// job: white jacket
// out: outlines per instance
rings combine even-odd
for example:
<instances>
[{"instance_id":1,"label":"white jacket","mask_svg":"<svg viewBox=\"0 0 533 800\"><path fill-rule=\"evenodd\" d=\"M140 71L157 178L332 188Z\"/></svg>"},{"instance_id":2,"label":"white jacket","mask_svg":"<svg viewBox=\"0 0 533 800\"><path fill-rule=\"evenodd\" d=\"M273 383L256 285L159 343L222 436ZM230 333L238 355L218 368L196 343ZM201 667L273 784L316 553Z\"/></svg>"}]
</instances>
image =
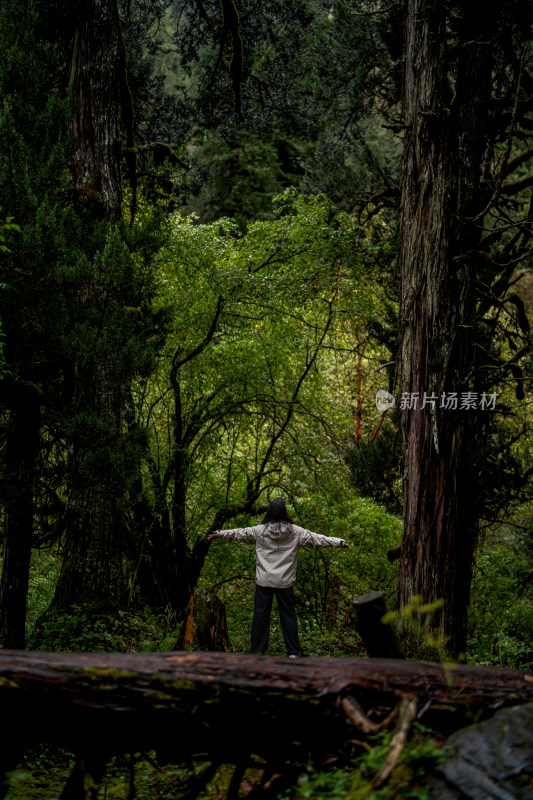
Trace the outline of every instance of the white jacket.
<instances>
[{"instance_id":1,"label":"white jacket","mask_svg":"<svg viewBox=\"0 0 533 800\"><path fill-rule=\"evenodd\" d=\"M290 523L279 522L275 523L260 524L252 527L218 531L218 537L228 540L255 543L256 547L256 583L261 586L280 588L287 588L295 584L299 547L338 547L344 544L345 540L335 537L330 537L315 533Z\"/></svg>"}]
</instances>

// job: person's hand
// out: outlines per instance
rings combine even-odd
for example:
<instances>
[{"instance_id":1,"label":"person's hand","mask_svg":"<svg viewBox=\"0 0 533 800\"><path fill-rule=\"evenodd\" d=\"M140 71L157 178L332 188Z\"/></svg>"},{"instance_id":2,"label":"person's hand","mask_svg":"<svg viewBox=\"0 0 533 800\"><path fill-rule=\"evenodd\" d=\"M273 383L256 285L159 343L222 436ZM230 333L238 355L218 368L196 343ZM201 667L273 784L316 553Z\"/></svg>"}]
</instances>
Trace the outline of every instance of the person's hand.
<instances>
[{"instance_id":1,"label":"person's hand","mask_svg":"<svg viewBox=\"0 0 533 800\"><path fill-rule=\"evenodd\" d=\"M348 542L344 541L343 542L341 546L344 548L349 548L350 546Z\"/></svg>"},{"instance_id":2,"label":"person's hand","mask_svg":"<svg viewBox=\"0 0 533 800\"><path fill-rule=\"evenodd\" d=\"M207 536L207 540L210 541L218 537L218 531L215 531Z\"/></svg>"}]
</instances>

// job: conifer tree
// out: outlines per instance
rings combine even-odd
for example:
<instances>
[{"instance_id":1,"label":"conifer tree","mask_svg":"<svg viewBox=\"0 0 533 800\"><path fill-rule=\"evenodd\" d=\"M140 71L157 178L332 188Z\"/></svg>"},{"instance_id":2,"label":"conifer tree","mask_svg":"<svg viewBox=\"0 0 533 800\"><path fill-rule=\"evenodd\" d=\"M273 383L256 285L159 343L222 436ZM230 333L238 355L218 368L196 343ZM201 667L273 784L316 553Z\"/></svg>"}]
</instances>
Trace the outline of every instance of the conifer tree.
<instances>
[{"instance_id":1,"label":"conifer tree","mask_svg":"<svg viewBox=\"0 0 533 800\"><path fill-rule=\"evenodd\" d=\"M466 624L474 551L482 508L478 496L488 468L476 456L492 413L477 402L475 409L463 403L469 391L480 401L501 377L511 373L517 360L529 350L528 325L522 326L526 344L516 356L501 361L487 351L492 345L484 331L483 314L504 306L514 268L524 256L523 214L511 212L505 178L532 153L527 148L514 159L509 157L518 128L531 129L526 85L530 85L528 56L532 36L531 15L517 13L516 3L470 2L451 7L441 2L428 5L418 0L408 0L406 11L403 180L401 210L398 393L405 400L401 408L404 481L404 534L398 595L401 606L417 594L426 602L444 601L440 626L448 651L457 658L466 651ZM495 334L496 313L487 328ZM519 133L519 148L528 135ZM483 236L488 228L494 236ZM445 398L459 398L455 404Z\"/></svg>"}]
</instances>

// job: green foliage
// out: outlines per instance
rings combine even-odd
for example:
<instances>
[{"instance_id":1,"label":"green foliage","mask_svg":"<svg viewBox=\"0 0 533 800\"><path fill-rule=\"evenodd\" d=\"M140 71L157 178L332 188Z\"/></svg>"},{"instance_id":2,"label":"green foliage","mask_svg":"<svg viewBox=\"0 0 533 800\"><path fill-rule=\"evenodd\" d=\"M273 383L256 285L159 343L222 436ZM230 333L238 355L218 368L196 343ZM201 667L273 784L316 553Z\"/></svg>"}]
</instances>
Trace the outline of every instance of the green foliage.
<instances>
[{"instance_id":1,"label":"green foliage","mask_svg":"<svg viewBox=\"0 0 533 800\"><path fill-rule=\"evenodd\" d=\"M27 634L31 634L34 625L50 605L59 573L61 560L59 554L51 549L32 550L27 603L27 615L26 622Z\"/></svg>"},{"instance_id":2,"label":"green foliage","mask_svg":"<svg viewBox=\"0 0 533 800\"><path fill-rule=\"evenodd\" d=\"M2 189L2 202L23 227L43 198L53 196L64 176L66 139L65 134L68 104L57 91L57 74L61 57L59 41L47 38L48 26L47 11L40 4L11 1L3 4L0 10L0 49L3 55L0 71L0 95L2 102L0 109L0 185ZM60 11L56 6L55 12L59 17Z\"/></svg>"},{"instance_id":3,"label":"green foliage","mask_svg":"<svg viewBox=\"0 0 533 800\"><path fill-rule=\"evenodd\" d=\"M354 486L360 495L371 497L383 505L392 513L400 514L402 510L402 503L400 471L402 440L400 431L394 426L385 424L380 429L375 441L369 439L361 441L357 448L351 446L347 449L345 458L350 470Z\"/></svg>"},{"instance_id":4,"label":"green foliage","mask_svg":"<svg viewBox=\"0 0 533 800\"><path fill-rule=\"evenodd\" d=\"M477 557L475 565L469 623L469 654L472 662L481 665L527 669L533 669L533 583L531 579L531 528L527 527L524 531L514 532L506 528L492 535Z\"/></svg>"},{"instance_id":5,"label":"green foliage","mask_svg":"<svg viewBox=\"0 0 533 800\"><path fill-rule=\"evenodd\" d=\"M398 184L399 149L397 140L381 125L398 101L401 78L401 51L403 38L394 13L368 16L359 0L337 3L327 10L312 0L299 0L288 7L270 0L259 6L245 0L239 6L239 30L245 52L240 90L241 115L237 114L227 65L231 58L231 40L221 20L219 6L188 5L184 14L179 3L172 10L173 20L165 19L166 36L160 38L170 56L159 58L177 118L176 128L192 141L196 152L187 181L194 192L194 183L201 185L201 194L212 202L212 209L222 215L237 201L240 215L250 223L265 211L253 186L239 188L237 174L249 174L252 185L258 172L258 141L274 144L277 152L265 153L263 170L266 185L281 179L282 186L290 183L309 193L324 192L343 209L351 211L355 205L364 206L377 190ZM220 158L226 161L227 143L231 143L236 162L224 182L220 181ZM209 140L221 142L214 155L215 170L203 169L205 139L209 151ZM253 148L243 147L243 138L256 143Z\"/></svg>"},{"instance_id":6,"label":"green foliage","mask_svg":"<svg viewBox=\"0 0 533 800\"><path fill-rule=\"evenodd\" d=\"M402 523L368 498L361 498L343 491L339 484L337 497L325 491L304 499L296 498L290 512L295 523L316 532L343 538L351 544L349 549L301 549L295 593L301 640L305 653L310 656L360 655L364 652L349 617L352 600L356 596L378 588L386 592L389 604L394 602L396 568L387 559L385 551L401 539ZM227 606L230 647L237 652L248 652L253 600L255 569L255 549L247 544L214 542L201 578L202 585L214 587ZM269 653L283 655L285 650L275 610L272 619ZM231 521L231 528L255 524L258 520L240 518Z\"/></svg>"},{"instance_id":7,"label":"green foliage","mask_svg":"<svg viewBox=\"0 0 533 800\"><path fill-rule=\"evenodd\" d=\"M50 43L43 34L45 12L35 4L11 0L0 7L0 50L3 54L0 69L0 194L6 217L0 224L0 259L2 263L2 284L0 288L0 318L2 322L2 362L14 378L18 377L14 364L18 359L13 352L19 353L26 361L33 356L26 345L29 334L34 340L43 325L48 329L54 315L53 304L48 304L48 279L50 266L45 249L37 251L42 258L33 260L31 251L26 251L28 235L39 203L53 197L62 181L65 161L64 138L67 105L56 92L57 45Z\"/></svg>"},{"instance_id":8,"label":"green foliage","mask_svg":"<svg viewBox=\"0 0 533 800\"><path fill-rule=\"evenodd\" d=\"M420 596L413 596L408 604L398 611L389 611L381 620L386 624L393 625L398 638L402 645L403 652L406 658L418 661L429 661L438 662L454 660L446 653L444 638L434 622L435 617L444 604L444 600L438 600L424 605Z\"/></svg>"},{"instance_id":9,"label":"green foliage","mask_svg":"<svg viewBox=\"0 0 533 800\"><path fill-rule=\"evenodd\" d=\"M177 630L173 616L157 615L148 611L133 613L120 612L117 618L89 615L84 606L74 606L71 613L47 612L41 617L28 638L28 649L47 651L76 652L147 652L168 651L172 649L177 637Z\"/></svg>"},{"instance_id":10,"label":"green foliage","mask_svg":"<svg viewBox=\"0 0 533 800\"><path fill-rule=\"evenodd\" d=\"M20 226L13 222L13 217L7 216L4 221L0 221L0 258L9 254L11 250L8 244L13 233L20 233ZM6 367L4 351L5 345L5 337L0 323L0 379L4 377L8 372ZM6 288L6 284L0 284L0 292ZM0 214L2 210L0 206Z\"/></svg>"},{"instance_id":11,"label":"green foliage","mask_svg":"<svg viewBox=\"0 0 533 800\"><path fill-rule=\"evenodd\" d=\"M11 250L6 243L9 237L9 232L16 232L20 233L21 227L12 221L15 218L7 216L4 220L0 222L0 254L6 254L11 252ZM2 210L0 206L0 214Z\"/></svg>"},{"instance_id":12,"label":"green foliage","mask_svg":"<svg viewBox=\"0 0 533 800\"><path fill-rule=\"evenodd\" d=\"M304 527L317 532L344 538L350 545L350 550L334 549L330 552L322 549L301 551L299 570L300 574L297 595L305 609L325 628L337 620L344 619L350 608L353 597L379 588L384 591L389 602L394 602L396 567L386 559L386 551L401 540L403 526L401 520L389 514L370 499L351 496L345 491L335 497L326 492L296 502L297 518Z\"/></svg>"},{"instance_id":13,"label":"green foliage","mask_svg":"<svg viewBox=\"0 0 533 800\"><path fill-rule=\"evenodd\" d=\"M350 360L354 357L350 315L357 313L361 324L379 312L382 293L375 279L382 250L346 214L339 214L325 197L305 198L290 189L276 199L274 220L256 222L241 236L233 220L223 220L207 225L197 224L194 217L173 216L169 242L162 250L156 311L166 311L171 319L167 342L154 379L135 388L139 423L150 427L152 488L147 480L147 493L155 500L157 482L171 467L179 430L179 452L187 458L188 526L191 538L208 528L214 511L246 498L251 479L261 488L268 464L270 485L287 484L308 493L320 465L340 461L336 441L343 440L352 423L348 405ZM175 364L174 384L169 380Z\"/></svg>"},{"instance_id":14,"label":"green foliage","mask_svg":"<svg viewBox=\"0 0 533 800\"><path fill-rule=\"evenodd\" d=\"M23 762L19 765L17 769L9 774L9 789L6 796L6 800L50 800L59 797L68 776L74 764L74 758L71 754L56 747L43 745L38 747L30 747L26 748Z\"/></svg>"},{"instance_id":15,"label":"green foliage","mask_svg":"<svg viewBox=\"0 0 533 800\"><path fill-rule=\"evenodd\" d=\"M94 474L118 477L117 484L131 491L128 523L137 523L146 551L133 557L150 563L150 535L167 513L170 541L183 511L189 552L209 528L216 513L255 492L259 503L282 491L293 500L294 518L308 528L348 539L350 552L302 552L297 598L303 641L309 655L360 653L358 641L343 623L353 595L381 587L392 604L396 568L386 560L386 549L401 539L401 523L384 510L399 513L398 443L394 428L383 425L373 445L369 437L379 421L370 399L384 373L377 370L394 356L395 310L387 283L394 246L394 214L378 210L392 196L398 176L398 148L391 132L380 125L397 100L401 31L393 14L361 16L359 0L344 0L327 11L311 2L247 4L240 8L244 54L242 100L246 121L236 120L219 6L183 8L176 35L181 63L174 59L172 105L163 102L171 77L149 59L172 45L171 14L160 2L125 2L120 10L129 59L129 89L137 101L136 126L140 186L155 205L176 208L181 190L182 212L167 217L141 200L134 226L108 225L69 205L68 128L72 108L60 88L68 57L72 13L65 3L41 4L11 0L0 8L0 188L1 198L0 375L35 384L43 398L43 446L36 485L36 533L51 531L61 519L66 499L67 443L89 451L87 463ZM471 613L471 657L478 663L523 667L531 664L530 582L525 544L508 537L487 543L479 554ZM477 454L484 467L482 485L472 488L472 499L494 515L527 498L531 442L515 438L518 418L529 424L520 400L528 386L531 359L512 366L499 418ZM69 649L137 649L170 639L164 618L85 622L86 636L75 614L48 620L44 641ZM228 608L233 650L247 651L254 555L244 546L213 547L201 578L206 585L218 585ZM478 338L493 358L509 358L528 337L527 304L512 293L496 315L482 302ZM121 391L134 384L118 446L111 440L101 397L91 396L91 375L103 366ZM28 625L32 627L48 605L58 573L58 558L32 560ZM514 268L500 275L499 260L486 259L479 277L488 288L513 281ZM351 215L354 204L365 205L378 186L389 186L389 195L371 201L372 226ZM353 449L357 376L362 380L362 438ZM185 500L177 500L175 462L185 453ZM272 651L284 652L279 629L273 625ZM304 186L309 196L288 188L271 203L271 196L289 184ZM227 520L233 525L257 521L248 517ZM146 516L134 520L139 500ZM170 158L152 165L164 151Z\"/></svg>"},{"instance_id":16,"label":"green foliage","mask_svg":"<svg viewBox=\"0 0 533 800\"><path fill-rule=\"evenodd\" d=\"M335 768L326 771L312 772L302 775L295 789L283 794L284 798L321 800L327 798L347 798L351 800L394 800L399 797L428 800L432 797L427 781L437 766L446 760L446 752L442 745L442 740L431 731L418 723L414 723L412 736L402 751L398 764L387 783L381 788L372 788L372 781L387 757L393 732L389 730L369 738L373 743L362 755L354 755L351 767ZM354 742L354 749L358 749L362 746L360 742Z\"/></svg>"},{"instance_id":17,"label":"green foliage","mask_svg":"<svg viewBox=\"0 0 533 800\"><path fill-rule=\"evenodd\" d=\"M432 798L427 782L439 764L443 763L447 752L442 740L436 733L415 722L410 739L403 749L399 762L387 784L382 789L373 789L370 783L387 756L392 732L387 731L369 739L370 744L353 741L351 757L348 766L319 769L302 765L300 777L296 786L278 796L279 800L314 798L319 800L348 798L352 800L393 800L398 797L425 800ZM196 797L200 800L212 800L226 797L234 768L231 764L223 764L215 768L210 761L197 761L159 766L156 752L150 751L115 756L108 765L98 794L99 798L114 798L122 800L131 793L133 784L137 800L154 800L172 797ZM42 746L27 748L23 762L18 769L10 774L10 788L5 800L53 800L57 798L73 766L72 754L57 747ZM258 758L245 777L252 786L264 764Z\"/></svg>"},{"instance_id":18,"label":"green foliage","mask_svg":"<svg viewBox=\"0 0 533 800\"><path fill-rule=\"evenodd\" d=\"M245 230L250 220L273 219L272 199L290 180L291 176L282 176L275 144L246 132L238 132L229 142L214 134L200 145L196 146L193 152L193 165L199 173L199 183L201 188L197 197L190 197L185 210L195 212L204 223L223 217L234 219L241 230Z\"/></svg>"},{"instance_id":19,"label":"green foliage","mask_svg":"<svg viewBox=\"0 0 533 800\"><path fill-rule=\"evenodd\" d=\"M140 753L119 755L114 757L107 766L98 794L99 800L123 800L130 795L133 777L136 800L164 800L174 795L175 791L185 791L189 786L193 788L201 777L203 772L210 767L209 761L190 765L168 765L161 769L157 763L157 754L153 751ZM19 768L9 775L9 790L5 800L57 800L74 765L74 758L72 753L57 747L47 746L26 748L24 759Z\"/></svg>"},{"instance_id":20,"label":"green foliage","mask_svg":"<svg viewBox=\"0 0 533 800\"><path fill-rule=\"evenodd\" d=\"M104 399L93 391L95 377L105 368L116 391L121 392L138 372L148 375L155 363L155 349L163 334L164 319L159 318L160 330L155 332L150 303L154 288L150 259L158 240L160 226L157 214L144 215L134 232L93 221L58 203L43 202L35 211L35 217L24 225L12 257L17 268L10 272L5 290L0 292L0 314L3 323L7 367L17 380L29 380L39 385L46 402L43 417L49 442L70 440L70 446L88 449L86 467L114 476L117 484L128 485L139 448L143 447L142 434L135 430L124 436L118 448L113 437L113 425L106 416ZM57 484L56 470L65 467L54 448L54 459L43 459L40 476L44 484Z\"/></svg>"}]
</instances>

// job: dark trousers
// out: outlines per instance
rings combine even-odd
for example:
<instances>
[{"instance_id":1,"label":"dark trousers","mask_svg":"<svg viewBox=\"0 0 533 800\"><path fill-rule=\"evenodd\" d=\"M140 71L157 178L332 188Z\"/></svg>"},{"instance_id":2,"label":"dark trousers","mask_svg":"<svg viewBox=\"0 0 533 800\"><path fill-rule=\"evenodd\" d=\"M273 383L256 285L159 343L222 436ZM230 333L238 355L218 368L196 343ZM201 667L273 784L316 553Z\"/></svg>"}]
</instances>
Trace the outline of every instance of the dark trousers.
<instances>
[{"instance_id":1,"label":"dark trousers","mask_svg":"<svg viewBox=\"0 0 533 800\"><path fill-rule=\"evenodd\" d=\"M254 600L254 611L251 635L251 652L257 654L263 654L267 649L269 638L271 609L274 595L276 596L282 632L288 655L298 655L302 650L299 642L294 597L293 587L283 588L267 587L256 585Z\"/></svg>"}]
</instances>

